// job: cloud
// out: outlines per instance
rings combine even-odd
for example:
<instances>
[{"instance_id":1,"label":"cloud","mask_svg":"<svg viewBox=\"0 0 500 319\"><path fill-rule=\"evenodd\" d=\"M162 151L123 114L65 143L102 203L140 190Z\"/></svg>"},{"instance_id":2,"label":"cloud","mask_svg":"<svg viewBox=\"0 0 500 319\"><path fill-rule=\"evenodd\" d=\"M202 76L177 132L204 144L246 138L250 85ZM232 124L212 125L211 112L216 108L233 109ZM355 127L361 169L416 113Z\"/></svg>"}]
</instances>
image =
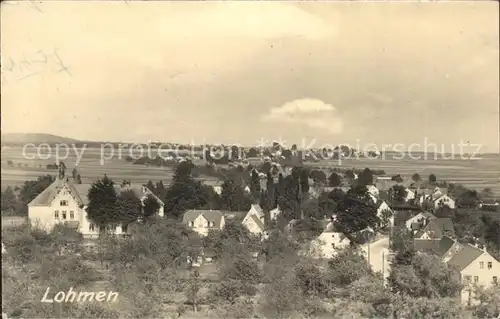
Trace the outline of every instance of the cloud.
<instances>
[{"instance_id":1,"label":"cloud","mask_svg":"<svg viewBox=\"0 0 500 319\"><path fill-rule=\"evenodd\" d=\"M309 98L305 98L303 99L299 99L285 103L280 107L272 108L269 113L265 114L262 118L262 120L267 122L301 124L311 127L311 128L322 129L334 134L342 133L343 129L343 121L337 110L333 105L327 104L320 100Z\"/></svg>"}]
</instances>

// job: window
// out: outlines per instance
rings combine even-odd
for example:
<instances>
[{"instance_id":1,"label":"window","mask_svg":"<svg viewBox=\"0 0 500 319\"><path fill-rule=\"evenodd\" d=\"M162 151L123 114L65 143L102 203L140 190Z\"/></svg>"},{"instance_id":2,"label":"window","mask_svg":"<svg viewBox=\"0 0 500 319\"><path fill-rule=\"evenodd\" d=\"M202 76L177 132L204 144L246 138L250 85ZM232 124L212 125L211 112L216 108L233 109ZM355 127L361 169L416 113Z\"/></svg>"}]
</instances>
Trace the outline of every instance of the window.
<instances>
[{"instance_id":1,"label":"window","mask_svg":"<svg viewBox=\"0 0 500 319\"><path fill-rule=\"evenodd\" d=\"M194 222L192 221L190 221L189 224L190 227L194 227Z\"/></svg>"},{"instance_id":2,"label":"window","mask_svg":"<svg viewBox=\"0 0 500 319\"><path fill-rule=\"evenodd\" d=\"M481 261L479 264L480 265L480 269L484 269L484 262Z\"/></svg>"},{"instance_id":3,"label":"window","mask_svg":"<svg viewBox=\"0 0 500 319\"><path fill-rule=\"evenodd\" d=\"M126 233L128 229L128 225L124 224L122 226L122 232Z\"/></svg>"},{"instance_id":4,"label":"window","mask_svg":"<svg viewBox=\"0 0 500 319\"><path fill-rule=\"evenodd\" d=\"M57 211L54 211L54 215L55 219L59 219L59 211L55 210Z\"/></svg>"},{"instance_id":5,"label":"window","mask_svg":"<svg viewBox=\"0 0 500 319\"><path fill-rule=\"evenodd\" d=\"M479 280L479 277L478 276L474 276L474 281L476 284Z\"/></svg>"},{"instance_id":6,"label":"window","mask_svg":"<svg viewBox=\"0 0 500 319\"><path fill-rule=\"evenodd\" d=\"M492 262L488 262L488 269L492 269Z\"/></svg>"},{"instance_id":7,"label":"window","mask_svg":"<svg viewBox=\"0 0 500 319\"><path fill-rule=\"evenodd\" d=\"M74 219L74 211L70 211L70 219Z\"/></svg>"},{"instance_id":8,"label":"window","mask_svg":"<svg viewBox=\"0 0 500 319\"><path fill-rule=\"evenodd\" d=\"M61 200L60 202L60 206L68 206L68 204L67 200Z\"/></svg>"},{"instance_id":9,"label":"window","mask_svg":"<svg viewBox=\"0 0 500 319\"><path fill-rule=\"evenodd\" d=\"M498 284L498 277L497 276L493 276L493 284L496 285Z\"/></svg>"},{"instance_id":10,"label":"window","mask_svg":"<svg viewBox=\"0 0 500 319\"><path fill-rule=\"evenodd\" d=\"M66 220L67 216L66 211L62 211L62 219L65 220Z\"/></svg>"},{"instance_id":11,"label":"window","mask_svg":"<svg viewBox=\"0 0 500 319\"><path fill-rule=\"evenodd\" d=\"M106 226L100 226L99 231L104 233L105 231L106 233Z\"/></svg>"},{"instance_id":12,"label":"window","mask_svg":"<svg viewBox=\"0 0 500 319\"><path fill-rule=\"evenodd\" d=\"M89 231L94 231L95 229L95 227L93 223L90 223L89 226Z\"/></svg>"}]
</instances>

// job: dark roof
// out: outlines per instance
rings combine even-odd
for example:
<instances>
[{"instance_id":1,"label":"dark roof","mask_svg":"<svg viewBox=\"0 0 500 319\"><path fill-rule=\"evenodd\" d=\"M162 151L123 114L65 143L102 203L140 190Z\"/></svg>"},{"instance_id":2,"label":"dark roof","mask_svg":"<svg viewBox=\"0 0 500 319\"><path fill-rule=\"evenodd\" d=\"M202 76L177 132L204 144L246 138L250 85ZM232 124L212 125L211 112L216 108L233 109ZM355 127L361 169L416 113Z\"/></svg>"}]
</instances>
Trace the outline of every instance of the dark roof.
<instances>
[{"instance_id":1,"label":"dark roof","mask_svg":"<svg viewBox=\"0 0 500 319\"><path fill-rule=\"evenodd\" d=\"M422 211L424 210L420 207L415 205L407 204L393 204L392 206L391 204L391 209L396 210L407 210L418 211Z\"/></svg>"},{"instance_id":2,"label":"dark roof","mask_svg":"<svg viewBox=\"0 0 500 319\"><path fill-rule=\"evenodd\" d=\"M252 204L251 206L260 214L264 214L263 210L259 204Z\"/></svg>"},{"instance_id":3,"label":"dark roof","mask_svg":"<svg viewBox=\"0 0 500 319\"><path fill-rule=\"evenodd\" d=\"M440 257L444 256L453 245L454 245L455 241L447 236L443 236L440 240L436 240L414 239L414 246L417 251L434 253Z\"/></svg>"},{"instance_id":4,"label":"dark roof","mask_svg":"<svg viewBox=\"0 0 500 319\"><path fill-rule=\"evenodd\" d=\"M223 217L223 213L221 211L215 210L190 210L185 212L183 216L183 223L187 223L189 221L194 221L198 216L203 215L206 220L207 218L207 221L213 221L217 227L219 226Z\"/></svg>"},{"instance_id":5,"label":"dark roof","mask_svg":"<svg viewBox=\"0 0 500 319\"><path fill-rule=\"evenodd\" d=\"M415 237L421 237L425 232L429 232L431 238L440 238L446 235L453 236L455 235L453 222L452 222L451 218L437 218L435 219L429 219L428 223L424 227L420 229L420 231L415 234Z\"/></svg>"},{"instance_id":6,"label":"dark roof","mask_svg":"<svg viewBox=\"0 0 500 319\"><path fill-rule=\"evenodd\" d=\"M484 251L480 249L469 244L468 244L464 246L462 250L456 253L448 262L448 263L457 267L461 271L465 269L468 266L475 260L484 253Z\"/></svg>"},{"instance_id":7,"label":"dark roof","mask_svg":"<svg viewBox=\"0 0 500 319\"><path fill-rule=\"evenodd\" d=\"M228 219L236 220L241 221L243 220L247 213L248 212L233 212L227 211L229 212L223 212L224 217Z\"/></svg>"},{"instance_id":8,"label":"dark roof","mask_svg":"<svg viewBox=\"0 0 500 319\"><path fill-rule=\"evenodd\" d=\"M48 206L53 199L54 199L57 194L58 190L62 187L63 183L63 181L57 179L51 184L37 196L27 205L30 206Z\"/></svg>"}]
</instances>

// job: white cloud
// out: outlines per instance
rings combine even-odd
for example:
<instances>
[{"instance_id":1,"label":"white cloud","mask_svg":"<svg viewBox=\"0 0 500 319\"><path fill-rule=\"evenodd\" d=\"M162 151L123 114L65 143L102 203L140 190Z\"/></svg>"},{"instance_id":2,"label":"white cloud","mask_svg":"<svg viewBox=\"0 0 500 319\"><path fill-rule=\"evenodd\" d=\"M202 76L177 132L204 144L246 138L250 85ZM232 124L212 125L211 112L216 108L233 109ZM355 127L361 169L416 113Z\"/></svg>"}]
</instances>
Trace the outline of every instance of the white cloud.
<instances>
[{"instance_id":1,"label":"white cloud","mask_svg":"<svg viewBox=\"0 0 500 319\"><path fill-rule=\"evenodd\" d=\"M285 103L280 107L272 108L269 113L262 117L262 121L282 123L302 124L313 128L326 130L333 134L341 133L343 129L343 121L337 110L333 105L327 104L320 100L309 98L304 98Z\"/></svg>"}]
</instances>

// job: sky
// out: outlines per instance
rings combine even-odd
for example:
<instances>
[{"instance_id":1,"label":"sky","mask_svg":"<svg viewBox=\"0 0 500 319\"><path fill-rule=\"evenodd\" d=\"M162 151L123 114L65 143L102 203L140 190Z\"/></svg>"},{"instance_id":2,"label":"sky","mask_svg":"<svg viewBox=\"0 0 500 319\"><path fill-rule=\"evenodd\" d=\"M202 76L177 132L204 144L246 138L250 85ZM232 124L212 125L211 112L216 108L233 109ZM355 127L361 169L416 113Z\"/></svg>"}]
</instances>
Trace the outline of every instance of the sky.
<instances>
[{"instance_id":1,"label":"sky","mask_svg":"<svg viewBox=\"0 0 500 319\"><path fill-rule=\"evenodd\" d=\"M497 152L499 147L499 19L497 2L443 2L439 3L341 2L122 2L32 2L1 2L2 69L1 114L2 133L15 132L48 133L84 140L146 142L214 143L252 145L276 139L286 146L293 144L320 147L326 144L422 144L427 141L448 146L464 141L482 145L482 152Z\"/></svg>"}]
</instances>

